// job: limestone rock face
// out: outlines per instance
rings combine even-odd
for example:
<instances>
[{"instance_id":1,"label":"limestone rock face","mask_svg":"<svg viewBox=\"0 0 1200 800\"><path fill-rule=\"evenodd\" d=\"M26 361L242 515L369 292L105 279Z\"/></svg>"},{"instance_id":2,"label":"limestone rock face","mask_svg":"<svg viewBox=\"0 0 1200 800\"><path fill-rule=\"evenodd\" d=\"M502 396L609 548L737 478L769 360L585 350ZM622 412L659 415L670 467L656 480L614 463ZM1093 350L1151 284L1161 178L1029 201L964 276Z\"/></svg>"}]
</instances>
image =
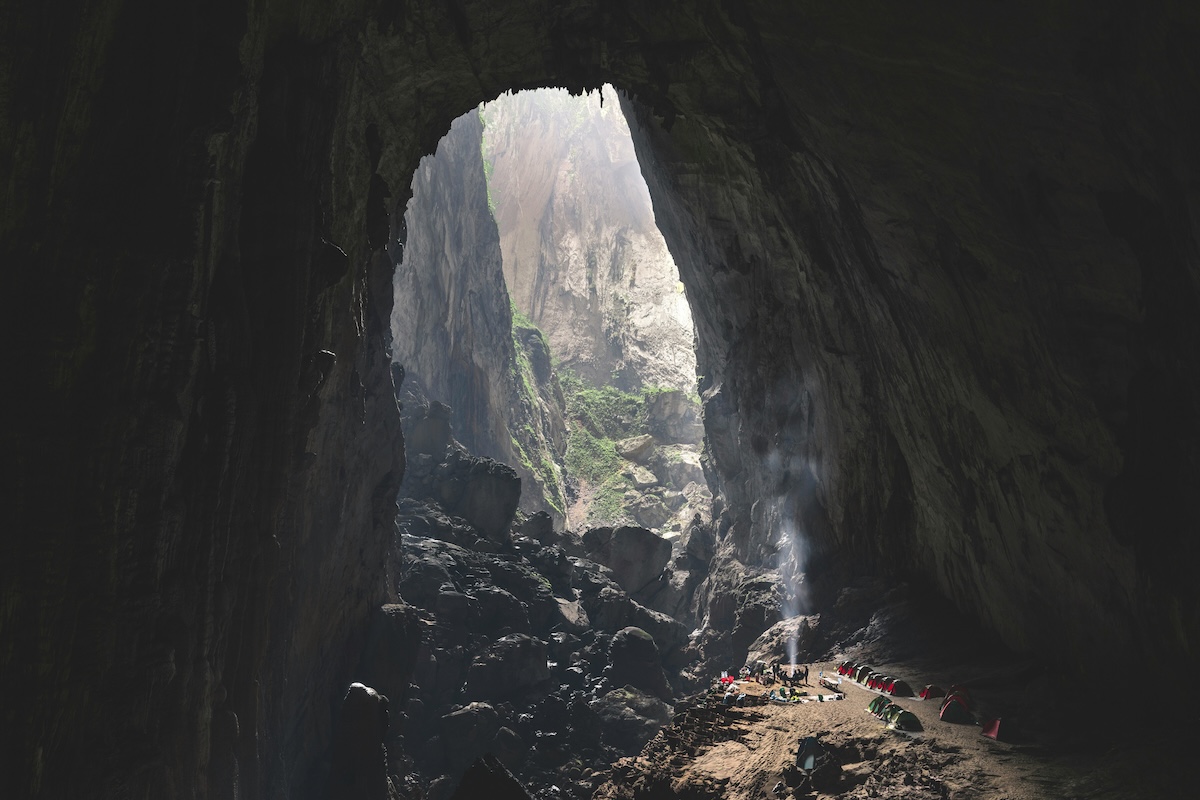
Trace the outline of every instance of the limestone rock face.
<instances>
[{"instance_id":1,"label":"limestone rock face","mask_svg":"<svg viewBox=\"0 0 1200 800\"><path fill-rule=\"evenodd\" d=\"M1200 584L1196 583L1200 433L1197 258L1198 22L1189 4L1035 3L888 4L786 3L670 4L429 3L227 4L97 0L46 13L43 3L8 4L0 34L0 281L16 406L3 442L13 472L0 571L3 594L0 660L0 796L170 796L186 785L209 797L274 796L321 782L311 768L331 751L334 706L353 677L373 611L393 598L383 567L404 460L389 351L390 277L404 233L399 214L416 168L458 116L510 88L559 84L578 91L610 81L624 91L659 225L680 269L696 325L710 482L722 490L713 578L697 600L712 620L736 620L721 565L767 568L783 528L802 531L810 554L832 553L929 584L1009 642L1081 668L1112 652L1144 652L1194 672L1200 645Z\"/></svg>"},{"instance_id":2,"label":"limestone rock face","mask_svg":"<svg viewBox=\"0 0 1200 800\"><path fill-rule=\"evenodd\" d=\"M405 236L393 279L392 358L405 367L407 436L411 455L429 453L439 460L451 435L471 452L512 465L527 486L523 507L531 512L558 506L557 519L562 520L563 493L554 471L540 468L558 461L565 441L560 397L557 402L551 383L549 355L535 330L520 341L531 373L523 378L501 259L500 241L491 215L480 149L483 130L478 113L469 113L455 121L433 155L424 159L412 179L412 198L403 214ZM429 409L422 416L416 406Z\"/></svg>"},{"instance_id":3,"label":"limestone rock face","mask_svg":"<svg viewBox=\"0 0 1200 800\"><path fill-rule=\"evenodd\" d=\"M654 214L616 94L611 88L576 98L561 89L547 89L504 96L486 106L485 156L490 164L492 187L504 258L504 271L515 305L546 333L558 361L597 386L615 381L624 389L657 384L693 391L695 384L695 359L690 311L669 250L654 223Z\"/></svg>"}]
</instances>

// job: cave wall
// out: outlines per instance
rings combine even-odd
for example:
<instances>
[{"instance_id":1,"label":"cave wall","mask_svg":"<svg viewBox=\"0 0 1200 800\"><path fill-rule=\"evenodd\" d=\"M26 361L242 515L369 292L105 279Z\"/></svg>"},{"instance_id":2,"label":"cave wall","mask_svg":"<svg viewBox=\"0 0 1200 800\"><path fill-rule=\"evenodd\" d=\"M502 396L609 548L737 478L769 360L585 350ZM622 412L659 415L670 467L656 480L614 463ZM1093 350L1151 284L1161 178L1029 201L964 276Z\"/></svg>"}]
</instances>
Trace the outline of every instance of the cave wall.
<instances>
[{"instance_id":1,"label":"cave wall","mask_svg":"<svg viewBox=\"0 0 1200 800\"><path fill-rule=\"evenodd\" d=\"M546 510L562 525L565 503L559 476L549 466L560 460L566 437L560 398L555 400L547 355L543 369L519 364L498 231L490 211L481 148L483 127L478 110L456 119L432 156L423 159L411 183L412 197L402 215L403 247L397 246L391 317L392 358L405 369L404 397L412 390L417 404L425 398L450 405L453 437L474 454L508 463L522 478L521 509L531 512ZM405 417L422 416L417 408L408 408ZM539 336L533 346L546 350Z\"/></svg>"},{"instance_id":2,"label":"cave wall","mask_svg":"<svg viewBox=\"0 0 1200 800\"><path fill-rule=\"evenodd\" d=\"M751 4L734 22L744 25L743 97L719 94L698 68L671 95L723 110L721 126L688 108L641 116L637 142L647 158L658 220L680 263L697 318L710 453L732 513L726 552L750 564L769 559L779 532L802 530L801 556L834 550L877 568L921 576L1015 647L1041 650L1080 669L1104 652L1147 650L1195 659L1198 599L1175 565L1194 556L1197 517L1182 486L1196 476L1197 372L1188 360L1197 330L1193 158L1185 145L1197 124L1196 64L1177 47L1195 16L1169 4L1127 14L1115 7L1032 16L997 7L962 9L940 4L906 15Z\"/></svg>"},{"instance_id":3,"label":"cave wall","mask_svg":"<svg viewBox=\"0 0 1200 800\"><path fill-rule=\"evenodd\" d=\"M691 317L673 259L655 223L651 202L615 90L608 87L581 97L559 90L542 90L501 97L485 106L485 156L491 165L489 179L504 256L504 271L515 305L545 332L558 362L598 386L616 381L620 387L669 386L691 393L695 387L695 361Z\"/></svg>"},{"instance_id":4,"label":"cave wall","mask_svg":"<svg viewBox=\"0 0 1200 800\"><path fill-rule=\"evenodd\" d=\"M800 517L814 548L850 552L864 565L922 575L1017 645L1044 645L1066 661L1137 649L1195 664L1200 599L1187 571L1195 561L1198 425L1196 204L1197 12L1185 3L927 4L916 10L877 3L838 5L697 2L650 8L608 4L361 2L267 4L100 2L3 5L0 62L0 236L9 362L18 407L3 437L13 472L0 565L0 786L6 796L287 796L318 793L332 705L345 689L370 608L384 600L389 508L404 467L387 359L390 270L387 227L418 164L459 115L508 88L613 84L629 94L658 219L682 272L697 327L713 476L725 492L724 559L769 561L773 526Z\"/></svg>"}]
</instances>

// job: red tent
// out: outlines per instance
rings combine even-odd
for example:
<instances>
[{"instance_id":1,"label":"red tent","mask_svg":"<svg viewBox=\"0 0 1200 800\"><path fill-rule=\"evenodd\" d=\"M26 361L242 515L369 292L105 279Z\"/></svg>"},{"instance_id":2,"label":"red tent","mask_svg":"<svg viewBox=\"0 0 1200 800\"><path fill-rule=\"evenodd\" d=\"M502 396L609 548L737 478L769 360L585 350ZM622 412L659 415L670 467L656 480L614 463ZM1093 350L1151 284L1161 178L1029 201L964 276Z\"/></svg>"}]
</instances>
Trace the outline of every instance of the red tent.
<instances>
[{"instance_id":1,"label":"red tent","mask_svg":"<svg viewBox=\"0 0 1200 800\"><path fill-rule=\"evenodd\" d=\"M923 699L933 699L945 696L946 692L938 686L930 684L925 686L920 693L920 697Z\"/></svg>"},{"instance_id":2,"label":"red tent","mask_svg":"<svg viewBox=\"0 0 1200 800\"><path fill-rule=\"evenodd\" d=\"M973 717L970 712L968 701L959 694L954 694L947 697L940 709L939 718L944 721L958 723L969 723L974 721Z\"/></svg>"}]
</instances>

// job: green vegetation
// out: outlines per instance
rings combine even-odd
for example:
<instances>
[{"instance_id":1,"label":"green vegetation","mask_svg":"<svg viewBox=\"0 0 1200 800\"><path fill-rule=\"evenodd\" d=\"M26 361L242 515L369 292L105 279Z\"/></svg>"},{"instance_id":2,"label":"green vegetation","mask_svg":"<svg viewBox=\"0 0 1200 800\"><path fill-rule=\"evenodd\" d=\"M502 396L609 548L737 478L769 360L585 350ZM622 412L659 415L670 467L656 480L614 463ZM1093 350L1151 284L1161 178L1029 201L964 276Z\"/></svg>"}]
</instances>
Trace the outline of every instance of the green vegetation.
<instances>
[{"instance_id":1,"label":"green vegetation","mask_svg":"<svg viewBox=\"0 0 1200 800\"><path fill-rule=\"evenodd\" d=\"M484 170L488 209L494 221L496 214L496 206L492 190L492 178L494 167L493 162L487 158L486 147L486 132L488 121L484 111L486 106L481 104L478 110L483 129L480 141L480 155Z\"/></svg>"},{"instance_id":2,"label":"green vegetation","mask_svg":"<svg viewBox=\"0 0 1200 800\"><path fill-rule=\"evenodd\" d=\"M589 385L571 370L560 368L558 374L567 404L567 414L572 423L565 458L566 471L575 479L587 483L592 493L588 523L615 523L625 518L624 493L633 487L632 480L624 474L626 462L616 451L616 441L648 433L648 410L652 400L659 395L673 390L669 387L647 387L636 393L628 393L611 386L596 388Z\"/></svg>"},{"instance_id":3,"label":"green vegetation","mask_svg":"<svg viewBox=\"0 0 1200 800\"><path fill-rule=\"evenodd\" d=\"M565 514L565 495L558 471L549 454L549 446L529 421L510 438L514 451L527 472L540 478L543 484L543 496L548 505L561 514ZM541 331L512 304L512 338L515 355L513 370L514 383L520 395L520 402L526 409L526 418L532 420L539 414L540 400L535 377L526 345L526 334L531 330L541 337Z\"/></svg>"},{"instance_id":4,"label":"green vegetation","mask_svg":"<svg viewBox=\"0 0 1200 800\"><path fill-rule=\"evenodd\" d=\"M571 370L556 364L551 354L566 405L566 415L569 422L566 451L563 460L566 476L589 495L587 524L616 523L629 520L625 508L625 493L634 488L631 477L624 473L629 464L617 453L616 442L649 432L649 409L654 399L664 393L674 391L671 387L651 386L634 393L626 392L612 386L595 387ZM545 501L561 513L567 503L562 476L542 435L527 423L523 429L512 433L512 446L525 470L543 481ZM541 331L515 304L511 304L512 334L516 356L513 368L514 383L531 418L536 418L541 401L528 345L534 335L542 340L540 347L549 350ZM690 402L699 403L693 395Z\"/></svg>"}]
</instances>

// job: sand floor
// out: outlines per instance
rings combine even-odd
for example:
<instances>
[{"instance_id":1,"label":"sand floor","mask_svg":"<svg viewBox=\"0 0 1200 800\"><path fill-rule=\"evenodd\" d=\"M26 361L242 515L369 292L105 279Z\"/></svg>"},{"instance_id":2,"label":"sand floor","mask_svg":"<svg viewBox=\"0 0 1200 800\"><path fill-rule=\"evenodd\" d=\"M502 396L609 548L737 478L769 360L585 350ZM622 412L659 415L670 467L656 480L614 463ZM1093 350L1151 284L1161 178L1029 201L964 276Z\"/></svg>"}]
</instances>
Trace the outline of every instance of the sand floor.
<instances>
[{"instance_id":1,"label":"sand floor","mask_svg":"<svg viewBox=\"0 0 1200 800\"><path fill-rule=\"evenodd\" d=\"M982 736L979 724L951 724L938 719L940 702L908 698L890 698L919 718L924 730L912 735L892 730L865 709L877 693L844 678L845 700L833 702L755 706L740 711L727 740L667 760L668 746L653 742L637 759L625 759L613 773L622 777L597 791L597 798L676 796L697 798L719 797L737 800L790 797L996 799L1027 800L1046 798L1158 798L1198 796L1187 790L1177 759L1165 755L1160 743L1137 736L1130 747L1079 746L1028 736L1007 743ZM774 791L784 778L785 767L793 763L799 739L816 734L837 765L817 789L807 786L795 796L790 788ZM1017 682L985 690L972 690L973 699L985 712L1013 706L1022 686ZM878 670L906 679L915 690L942 679L921 674L915 665L877 664ZM661 783L669 773L671 793L647 791L645 778L637 789L637 775L655 775ZM809 691L816 692L818 670L836 676L835 662L812 665ZM738 683L751 695L768 691L753 681ZM1165 742L1172 746L1180 744L1174 735Z\"/></svg>"}]
</instances>

